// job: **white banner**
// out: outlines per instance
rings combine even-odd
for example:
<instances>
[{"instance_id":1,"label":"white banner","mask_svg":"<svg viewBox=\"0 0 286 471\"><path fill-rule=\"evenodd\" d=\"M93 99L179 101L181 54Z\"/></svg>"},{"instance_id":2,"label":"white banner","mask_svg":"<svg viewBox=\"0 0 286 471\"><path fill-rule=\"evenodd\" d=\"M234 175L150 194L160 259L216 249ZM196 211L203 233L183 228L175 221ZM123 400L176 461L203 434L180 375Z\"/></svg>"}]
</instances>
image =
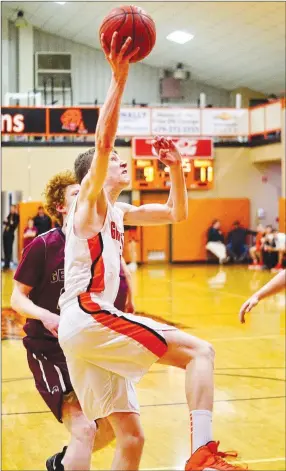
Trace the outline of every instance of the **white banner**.
<instances>
[{"instance_id":1,"label":"white banner","mask_svg":"<svg viewBox=\"0 0 286 471\"><path fill-rule=\"evenodd\" d=\"M152 135L187 136L195 136L200 135L200 109L175 108L152 108Z\"/></svg>"},{"instance_id":2,"label":"white banner","mask_svg":"<svg viewBox=\"0 0 286 471\"><path fill-rule=\"evenodd\" d=\"M143 108L137 107L133 108L121 108L120 113L120 118L117 132L117 136L131 137L132 136L145 136L151 134L151 112L149 108Z\"/></svg>"},{"instance_id":3,"label":"white banner","mask_svg":"<svg viewBox=\"0 0 286 471\"><path fill-rule=\"evenodd\" d=\"M202 113L202 135L209 136L247 136L249 132L249 114L248 109L238 109L218 108L214 109L210 108L205 108Z\"/></svg>"}]
</instances>

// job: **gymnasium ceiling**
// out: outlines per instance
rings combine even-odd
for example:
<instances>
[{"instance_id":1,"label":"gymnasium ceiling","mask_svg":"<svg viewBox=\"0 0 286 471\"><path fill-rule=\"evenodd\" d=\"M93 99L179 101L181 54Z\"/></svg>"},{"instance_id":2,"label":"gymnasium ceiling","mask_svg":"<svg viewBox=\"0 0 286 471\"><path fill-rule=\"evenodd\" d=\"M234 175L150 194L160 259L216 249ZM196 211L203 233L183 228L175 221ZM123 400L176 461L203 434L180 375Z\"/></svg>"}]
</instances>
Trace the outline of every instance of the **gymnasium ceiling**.
<instances>
[{"instance_id":1,"label":"gymnasium ceiling","mask_svg":"<svg viewBox=\"0 0 286 471\"><path fill-rule=\"evenodd\" d=\"M182 62L191 73L193 78L214 86L231 90L238 87L248 87L267 94L274 93L279 94L285 90L285 12L286 4L282 2L171 2L135 2L151 14L157 25L157 43L152 53L144 62L150 65L162 68L175 67L178 62ZM125 2L83 2L69 1L62 5L55 2L16 2L2 2L2 14L12 20L16 17L16 11L20 9L24 11L26 20L36 27L51 33L62 36L99 49L98 31L101 20L113 7ZM194 39L183 45L176 44L167 40L166 36L174 30L184 30L195 35Z\"/></svg>"}]
</instances>

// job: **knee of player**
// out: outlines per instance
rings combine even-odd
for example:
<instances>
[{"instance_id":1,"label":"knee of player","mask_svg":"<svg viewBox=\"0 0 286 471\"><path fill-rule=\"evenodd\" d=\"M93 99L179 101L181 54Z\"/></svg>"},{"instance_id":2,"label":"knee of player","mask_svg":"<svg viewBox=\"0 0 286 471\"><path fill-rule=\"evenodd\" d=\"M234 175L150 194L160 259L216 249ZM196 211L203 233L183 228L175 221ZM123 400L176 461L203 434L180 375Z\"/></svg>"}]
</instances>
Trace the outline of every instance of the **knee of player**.
<instances>
[{"instance_id":1,"label":"knee of player","mask_svg":"<svg viewBox=\"0 0 286 471\"><path fill-rule=\"evenodd\" d=\"M131 433L126 433L122 439L121 440L121 446L130 451L137 452L142 451L142 450L144 446L145 439L144 435L143 430L136 430L138 431L134 431Z\"/></svg>"},{"instance_id":2,"label":"knee of player","mask_svg":"<svg viewBox=\"0 0 286 471\"><path fill-rule=\"evenodd\" d=\"M214 361L215 355L215 351L213 346L209 342L203 341L199 347L198 348L197 355L208 359L212 361Z\"/></svg>"},{"instance_id":3,"label":"knee of player","mask_svg":"<svg viewBox=\"0 0 286 471\"><path fill-rule=\"evenodd\" d=\"M92 443L94 442L97 431L97 426L95 422L91 422L87 421L79 425L78 425L76 433L78 439L84 442L89 441L87 442Z\"/></svg>"}]
</instances>

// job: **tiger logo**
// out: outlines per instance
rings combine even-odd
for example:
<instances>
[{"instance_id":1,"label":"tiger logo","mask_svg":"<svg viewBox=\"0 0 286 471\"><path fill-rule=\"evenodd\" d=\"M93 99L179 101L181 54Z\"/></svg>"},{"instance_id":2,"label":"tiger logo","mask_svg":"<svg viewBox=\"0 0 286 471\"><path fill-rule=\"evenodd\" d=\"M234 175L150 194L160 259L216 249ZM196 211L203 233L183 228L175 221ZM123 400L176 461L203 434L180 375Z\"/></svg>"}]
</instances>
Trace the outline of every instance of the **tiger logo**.
<instances>
[{"instance_id":1,"label":"tiger logo","mask_svg":"<svg viewBox=\"0 0 286 471\"><path fill-rule=\"evenodd\" d=\"M60 118L62 125L62 129L65 130L79 133L80 134L85 134L88 132L85 126L81 110L73 108L74 109L68 109L62 114Z\"/></svg>"}]
</instances>

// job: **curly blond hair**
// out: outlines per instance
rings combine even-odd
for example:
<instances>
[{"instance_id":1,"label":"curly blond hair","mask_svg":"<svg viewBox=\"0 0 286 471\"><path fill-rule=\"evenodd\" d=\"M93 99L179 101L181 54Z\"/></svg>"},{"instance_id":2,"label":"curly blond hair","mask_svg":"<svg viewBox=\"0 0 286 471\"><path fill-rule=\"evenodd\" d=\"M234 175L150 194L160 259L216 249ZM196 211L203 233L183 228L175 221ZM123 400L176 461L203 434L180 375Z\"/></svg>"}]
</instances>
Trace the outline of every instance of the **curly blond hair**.
<instances>
[{"instance_id":1,"label":"curly blond hair","mask_svg":"<svg viewBox=\"0 0 286 471\"><path fill-rule=\"evenodd\" d=\"M63 171L53 176L49 181L46 186L43 194L45 199L45 208L52 218L56 219L61 225L63 221L62 214L57 211L56 206L65 204L65 191L68 186L73 185L77 183L75 176L71 171Z\"/></svg>"}]
</instances>

